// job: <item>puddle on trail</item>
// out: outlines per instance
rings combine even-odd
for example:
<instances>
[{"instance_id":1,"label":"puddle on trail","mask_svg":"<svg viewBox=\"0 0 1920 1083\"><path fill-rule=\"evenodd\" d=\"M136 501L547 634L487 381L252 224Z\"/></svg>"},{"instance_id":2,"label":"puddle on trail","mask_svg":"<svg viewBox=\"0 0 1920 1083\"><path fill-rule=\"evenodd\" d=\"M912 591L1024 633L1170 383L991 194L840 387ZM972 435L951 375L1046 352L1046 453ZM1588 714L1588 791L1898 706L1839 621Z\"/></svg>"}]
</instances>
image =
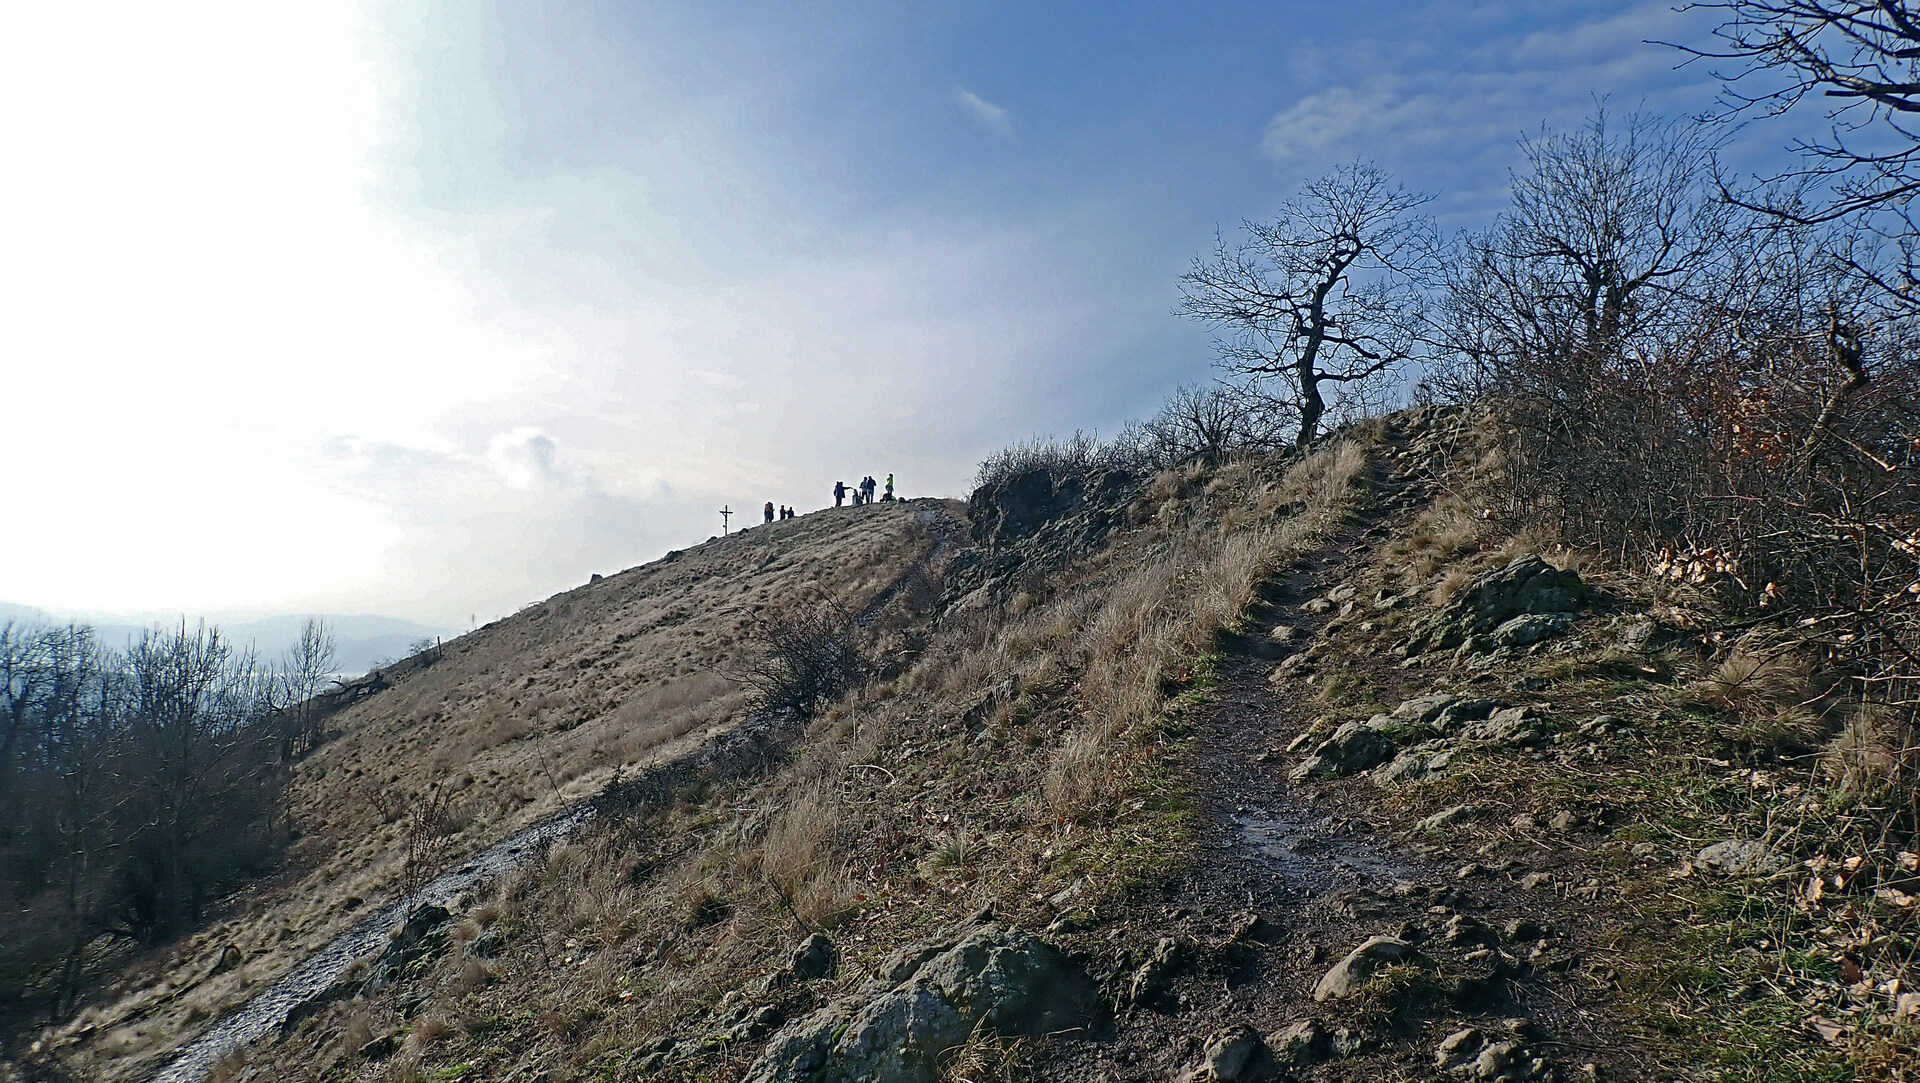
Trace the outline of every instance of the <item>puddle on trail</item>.
<instances>
[{"instance_id":1,"label":"puddle on trail","mask_svg":"<svg viewBox=\"0 0 1920 1083\"><path fill-rule=\"evenodd\" d=\"M1380 887L1399 881L1421 880L1423 872L1412 857L1396 849L1388 840L1339 832L1327 817L1302 809L1242 809L1231 817L1238 847L1294 889L1311 895L1349 887Z\"/></svg>"},{"instance_id":2,"label":"puddle on trail","mask_svg":"<svg viewBox=\"0 0 1920 1083\"><path fill-rule=\"evenodd\" d=\"M395 901L371 913L262 992L186 1045L152 1078L157 1083L198 1083L224 1055L278 1028L294 1010L326 992L357 963L378 954L387 944L390 931L401 920L401 905ZM572 833L590 816L590 809L583 804L568 809L502 840L431 883L421 891L418 902L448 906L464 893L514 868L548 843Z\"/></svg>"}]
</instances>

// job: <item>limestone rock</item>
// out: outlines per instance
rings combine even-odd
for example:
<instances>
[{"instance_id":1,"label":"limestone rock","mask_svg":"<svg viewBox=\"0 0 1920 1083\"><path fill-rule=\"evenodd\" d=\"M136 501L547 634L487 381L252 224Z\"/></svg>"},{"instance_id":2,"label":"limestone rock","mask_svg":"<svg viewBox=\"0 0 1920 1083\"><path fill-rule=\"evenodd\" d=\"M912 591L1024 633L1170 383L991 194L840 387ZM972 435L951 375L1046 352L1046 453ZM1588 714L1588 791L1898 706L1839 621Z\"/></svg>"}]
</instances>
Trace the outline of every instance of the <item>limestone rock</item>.
<instances>
[{"instance_id":1,"label":"limestone rock","mask_svg":"<svg viewBox=\"0 0 1920 1083\"><path fill-rule=\"evenodd\" d=\"M1693 863L1701 869L1730 877L1749 877L1770 875L1787 867L1792 861L1761 842L1756 840L1731 839L1709 845L1698 852Z\"/></svg>"},{"instance_id":2,"label":"limestone rock","mask_svg":"<svg viewBox=\"0 0 1920 1083\"><path fill-rule=\"evenodd\" d=\"M1313 754L1288 773L1295 783L1314 777L1345 777L1378 765L1392 757L1400 740L1398 733L1400 722L1387 715L1378 715L1364 722L1352 721L1344 723L1314 749Z\"/></svg>"},{"instance_id":3,"label":"limestone rock","mask_svg":"<svg viewBox=\"0 0 1920 1083\"><path fill-rule=\"evenodd\" d=\"M1276 1062L1284 1069L1292 1070L1302 1068L1327 1058L1331 1054L1332 1038L1316 1020L1308 1019L1293 1024L1271 1037L1267 1043Z\"/></svg>"},{"instance_id":4,"label":"limestone rock","mask_svg":"<svg viewBox=\"0 0 1920 1083\"><path fill-rule=\"evenodd\" d=\"M837 958L836 948L831 939L820 933L812 933L793 950L786 967L786 973L795 980L804 981L827 977L833 973Z\"/></svg>"},{"instance_id":5,"label":"limestone rock","mask_svg":"<svg viewBox=\"0 0 1920 1083\"><path fill-rule=\"evenodd\" d=\"M972 929L955 942L895 954L889 971L854 995L789 1023L775 1034L742 1078L751 1083L930 1083L938 1077L940 1055L963 1042L976 1031L1007 1036L1034 1034L1086 1024L1099 1010L1098 992L1090 979L1050 945L1021 930L992 924Z\"/></svg>"},{"instance_id":6,"label":"limestone rock","mask_svg":"<svg viewBox=\"0 0 1920 1083\"><path fill-rule=\"evenodd\" d=\"M1312 994L1316 1001L1343 998L1358 992L1380 969L1411 957L1413 950L1410 944L1398 937L1379 935L1367 940L1350 952L1321 978Z\"/></svg>"},{"instance_id":7,"label":"limestone rock","mask_svg":"<svg viewBox=\"0 0 1920 1083\"><path fill-rule=\"evenodd\" d=\"M1527 555L1477 578L1437 612L1407 646L1408 653L1455 648L1472 637L1487 635L1519 616L1531 614L1570 614L1584 608L1590 595L1576 572L1556 570L1537 555Z\"/></svg>"},{"instance_id":8,"label":"limestone rock","mask_svg":"<svg viewBox=\"0 0 1920 1083\"><path fill-rule=\"evenodd\" d=\"M1493 647L1525 647L1565 634L1573 625L1573 617L1566 613L1529 613L1516 616L1500 624L1486 636Z\"/></svg>"}]
</instances>

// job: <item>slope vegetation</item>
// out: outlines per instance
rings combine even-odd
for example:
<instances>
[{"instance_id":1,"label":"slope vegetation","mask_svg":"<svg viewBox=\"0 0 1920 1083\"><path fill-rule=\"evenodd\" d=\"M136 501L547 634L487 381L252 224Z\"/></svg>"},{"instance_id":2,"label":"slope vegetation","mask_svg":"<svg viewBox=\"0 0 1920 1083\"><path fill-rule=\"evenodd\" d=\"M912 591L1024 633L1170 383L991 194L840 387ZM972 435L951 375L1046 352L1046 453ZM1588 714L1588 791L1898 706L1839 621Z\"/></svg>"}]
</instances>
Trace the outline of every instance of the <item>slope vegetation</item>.
<instances>
[{"instance_id":1,"label":"slope vegetation","mask_svg":"<svg viewBox=\"0 0 1920 1083\"><path fill-rule=\"evenodd\" d=\"M288 810L300 836L284 873L232 900L223 917L197 935L131 969L102 1000L41 1043L69 1067L120 1079L151 1071L160 1055L244 1000L398 889L406 871L408 815L432 795L445 798L452 835L436 842L435 853L452 862L600 790L610 778L725 729L744 716L743 694L728 678L746 664L754 622L790 600L822 595L857 600L878 590L923 556L930 542L921 504L830 510L737 533L565 592L387 669L388 688L355 702L330 720L331 739L295 766Z\"/></svg>"}]
</instances>

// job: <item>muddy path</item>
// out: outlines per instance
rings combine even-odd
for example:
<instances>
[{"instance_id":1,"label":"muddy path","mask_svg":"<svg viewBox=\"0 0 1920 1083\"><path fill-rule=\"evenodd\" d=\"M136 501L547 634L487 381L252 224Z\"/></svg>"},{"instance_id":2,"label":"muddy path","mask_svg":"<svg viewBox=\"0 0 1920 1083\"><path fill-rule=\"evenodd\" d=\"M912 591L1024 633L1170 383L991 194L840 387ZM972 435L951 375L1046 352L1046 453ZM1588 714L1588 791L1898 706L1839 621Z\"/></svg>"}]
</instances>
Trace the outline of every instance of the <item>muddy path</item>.
<instances>
[{"instance_id":1,"label":"muddy path","mask_svg":"<svg viewBox=\"0 0 1920 1083\"><path fill-rule=\"evenodd\" d=\"M689 753L650 767L635 778L614 781L606 791L575 803L463 860L426 885L413 900L394 899L375 909L259 993L176 1050L152 1079L154 1083L198 1083L229 1053L276 1031L305 1007L355 991L354 967L380 953L410 909L435 904L458 914L486 886L582 828L606 808L629 809L671 792L697 775L719 777L766 763L805 728L789 718L753 717ZM936 504L918 511L931 539L927 551L864 604L855 621L868 627L918 577L929 575L965 536L965 525Z\"/></svg>"}]
</instances>

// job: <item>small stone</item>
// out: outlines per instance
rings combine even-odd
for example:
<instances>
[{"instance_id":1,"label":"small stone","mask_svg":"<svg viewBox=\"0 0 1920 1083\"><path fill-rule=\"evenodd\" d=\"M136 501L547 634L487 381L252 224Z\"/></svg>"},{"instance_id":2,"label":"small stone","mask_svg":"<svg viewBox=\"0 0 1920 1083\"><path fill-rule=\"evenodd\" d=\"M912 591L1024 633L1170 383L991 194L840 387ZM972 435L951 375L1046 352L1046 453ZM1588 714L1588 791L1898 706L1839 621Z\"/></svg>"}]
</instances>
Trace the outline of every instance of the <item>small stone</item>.
<instances>
[{"instance_id":1,"label":"small stone","mask_svg":"<svg viewBox=\"0 0 1920 1083\"><path fill-rule=\"evenodd\" d=\"M1171 937L1163 937L1157 942L1153 955L1136 972L1129 986L1129 997L1135 1003L1166 1010L1173 1006L1172 981L1186 968L1190 955L1183 943Z\"/></svg>"},{"instance_id":2,"label":"small stone","mask_svg":"<svg viewBox=\"0 0 1920 1083\"><path fill-rule=\"evenodd\" d=\"M1453 1069L1477 1054L1486 1042L1485 1036L1475 1027L1466 1027L1447 1036L1436 1049L1434 1060L1435 1066L1443 1070Z\"/></svg>"},{"instance_id":3,"label":"small stone","mask_svg":"<svg viewBox=\"0 0 1920 1083\"><path fill-rule=\"evenodd\" d=\"M1416 831L1422 833L1440 833L1471 814L1473 810L1471 805L1459 804L1441 810L1418 821L1415 826Z\"/></svg>"},{"instance_id":4,"label":"small stone","mask_svg":"<svg viewBox=\"0 0 1920 1083\"><path fill-rule=\"evenodd\" d=\"M786 970L795 980L804 981L827 977L833 973L837 956L836 949L831 939L820 933L813 933L793 950Z\"/></svg>"},{"instance_id":5,"label":"small stone","mask_svg":"<svg viewBox=\"0 0 1920 1083\"><path fill-rule=\"evenodd\" d=\"M1695 865L1705 870L1731 877L1748 877L1768 875L1782 870L1791 863L1788 859L1757 840L1730 839L1704 847L1694 858Z\"/></svg>"},{"instance_id":6,"label":"small stone","mask_svg":"<svg viewBox=\"0 0 1920 1083\"><path fill-rule=\"evenodd\" d=\"M1464 880L1482 875L1485 871L1484 867L1478 863L1470 863L1461 867L1456 874L1456 878Z\"/></svg>"},{"instance_id":7,"label":"small stone","mask_svg":"<svg viewBox=\"0 0 1920 1083\"><path fill-rule=\"evenodd\" d=\"M1515 918L1505 923L1501 932L1507 942L1535 941L1546 935L1546 930L1537 923L1525 919Z\"/></svg>"},{"instance_id":8,"label":"small stone","mask_svg":"<svg viewBox=\"0 0 1920 1083\"><path fill-rule=\"evenodd\" d=\"M1330 1037L1317 1021L1308 1019L1293 1024L1271 1037L1268 1043L1274 1058L1283 1067L1300 1068L1325 1059L1330 1050Z\"/></svg>"},{"instance_id":9,"label":"small stone","mask_svg":"<svg viewBox=\"0 0 1920 1083\"><path fill-rule=\"evenodd\" d=\"M1550 821L1550 826L1556 831L1565 832L1580 824L1580 818L1570 810L1562 810L1554 815Z\"/></svg>"},{"instance_id":10,"label":"small stone","mask_svg":"<svg viewBox=\"0 0 1920 1083\"><path fill-rule=\"evenodd\" d=\"M1208 1042L1200 1065L1188 1072L1184 1078L1191 1083L1233 1083L1271 1078L1275 1069L1273 1055L1260 1035L1242 1022L1219 1032Z\"/></svg>"},{"instance_id":11,"label":"small stone","mask_svg":"<svg viewBox=\"0 0 1920 1083\"><path fill-rule=\"evenodd\" d=\"M1522 888L1532 890L1550 885L1553 879L1552 874L1544 871L1535 871L1527 874L1520 879L1519 883Z\"/></svg>"}]
</instances>

